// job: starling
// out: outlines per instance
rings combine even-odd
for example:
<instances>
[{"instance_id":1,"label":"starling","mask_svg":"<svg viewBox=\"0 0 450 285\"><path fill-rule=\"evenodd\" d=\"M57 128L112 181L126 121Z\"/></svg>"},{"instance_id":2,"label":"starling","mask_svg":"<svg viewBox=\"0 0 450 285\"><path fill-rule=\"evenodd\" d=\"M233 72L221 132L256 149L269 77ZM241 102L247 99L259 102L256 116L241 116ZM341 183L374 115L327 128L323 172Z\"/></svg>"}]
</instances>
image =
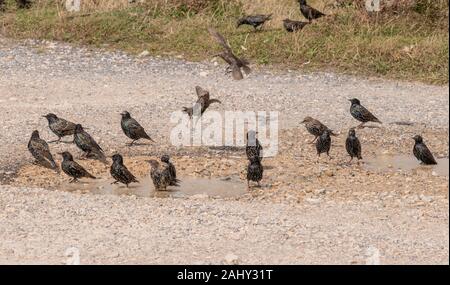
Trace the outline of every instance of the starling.
<instances>
[{"instance_id":1,"label":"starling","mask_svg":"<svg viewBox=\"0 0 450 285\"><path fill-rule=\"evenodd\" d=\"M251 158L255 156L259 158L260 160L264 159L262 154L263 148L259 141L256 137L257 132L250 130L247 134L246 154L248 159L251 160Z\"/></svg>"},{"instance_id":2,"label":"starling","mask_svg":"<svg viewBox=\"0 0 450 285\"><path fill-rule=\"evenodd\" d=\"M150 175L151 177L156 191L163 191L167 190L167 186L170 186L171 182L171 176L168 163L163 162L159 162L155 160L149 160L148 162L150 163L151 167Z\"/></svg>"},{"instance_id":3,"label":"starling","mask_svg":"<svg viewBox=\"0 0 450 285\"><path fill-rule=\"evenodd\" d=\"M288 19L284 19L283 22L284 27L286 31L290 32L294 32L302 30L308 23L309 22L295 21Z\"/></svg>"},{"instance_id":4,"label":"starling","mask_svg":"<svg viewBox=\"0 0 450 285\"><path fill-rule=\"evenodd\" d=\"M337 136L337 135L333 133L333 131L319 121L311 117L308 116L304 118L304 119L301 123L301 124L305 124L307 131L311 134L315 136L314 140L309 143L314 143L319 136L322 135L325 130L329 130L330 131L330 135Z\"/></svg>"},{"instance_id":5,"label":"starling","mask_svg":"<svg viewBox=\"0 0 450 285\"><path fill-rule=\"evenodd\" d=\"M437 163L433 155L426 145L423 141L423 138L419 135L417 135L412 138L415 140L415 144L413 149L413 153L417 159L421 161L421 163L428 165L436 165Z\"/></svg>"},{"instance_id":6,"label":"starling","mask_svg":"<svg viewBox=\"0 0 450 285\"><path fill-rule=\"evenodd\" d=\"M48 144L44 140L40 138L39 133L36 129L35 131L33 131L30 139L28 145L28 149L32 155L36 160L36 163L45 167L48 167L52 169L57 169L57 166L50 151Z\"/></svg>"},{"instance_id":7,"label":"starling","mask_svg":"<svg viewBox=\"0 0 450 285\"><path fill-rule=\"evenodd\" d=\"M191 119L193 116L198 114L194 114L194 110L199 110L200 112L200 116L203 115L203 114L212 103L220 103L222 102L217 99L210 99L210 92L198 86L196 86L196 91L198 98L196 102L193 107L183 107L183 112L187 113Z\"/></svg>"},{"instance_id":8,"label":"starling","mask_svg":"<svg viewBox=\"0 0 450 285\"><path fill-rule=\"evenodd\" d=\"M327 153L327 156L330 158L329 152L331 147L331 136L330 138L331 133L329 130L325 130L322 135L321 134L316 142L316 148L318 156L320 157L321 153Z\"/></svg>"},{"instance_id":9,"label":"starling","mask_svg":"<svg viewBox=\"0 0 450 285\"><path fill-rule=\"evenodd\" d=\"M257 183L259 187L260 185L260 181L262 180L263 176L263 166L262 166L260 158L257 156L253 156L249 158L249 164L247 168L247 183L249 188L250 186L250 181L258 182Z\"/></svg>"},{"instance_id":10,"label":"starling","mask_svg":"<svg viewBox=\"0 0 450 285\"><path fill-rule=\"evenodd\" d=\"M248 75L252 70L248 67L249 63L247 60L238 57L234 55L230 46L222 35L212 28L209 28L209 32L214 39L223 47L224 51L216 55L220 57L229 65L227 68L227 73L231 72L234 79L239 80L243 79L243 75L241 69Z\"/></svg>"},{"instance_id":11,"label":"starling","mask_svg":"<svg viewBox=\"0 0 450 285\"><path fill-rule=\"evenodd\" d=\"M73 178L70 182L71 183L76 182L81 178L89 178L96 179L96 177L95 177L86 170L83 167L73 160L73 156L69 152L65 151L66 152L60 153L63 158L63 160L61 164L61 167L64 173Z\"/></svg>"},{"instance_id":12,"label":"starling","mask_svg":"<svg viewBox=\"0 0 450 285\"><path fill-rule=\"evenodd\" d=\"M92 137L83 129L82 125L78 124L77 124L75 128L74 141L78 148L79 148L84 152L84 156L87 157L95 156L98 159L104 162L106 162L106 157L105 157L102 149Z\"/></svg>"},{"instance_id":13,"label":"starling","mask_svg":"<svg viewBox=\"0 0 450 285\"><path fill-rule=\"evenodd\" d=\"M374 122L382 124L382 122L377 118L369 111L364 107L361 105L359 100L355 98L353 99L348 99L351 103L350 113L355 119L361 122L361 124L357 127L360 128L364 127L364 124L368 122Z\"/></svg>"},{"instance_id":14,"label":"starling","mask_svg":"<svg viewBox=\"0 0 450 285\"><path fill-rule=\"evenodd\" d=\"M23 9L30 8L32 3L31 2L30 0L16 0L17 5L19 9Z\"/></svg>"},{"instance_id":15,"label":"starling","mask_svg":"<svg viewBox=\"0 0 450 285\"><path fill-rule=\"evenodd\" d=\"M121 113L122 118L121 121L121 127L126 136L133 140L128 146L132 146L135 141L141 139L146 139L152 141L150 142L154 142L146 132L142 126L133 118L131 116L129 112L125 111L126 112Z\"/></svg>"},{"instance_id":16,"label":"starling","mask_svg":"<svg viewBox=\"0 0 450 285\"><path fill-rule=\"evenodd\" d=\"M181 181L177 179L176 176L176 171L175 167L171 161L169 155L164 155L161 157L161 161L167 164L169 168L170 178L170 186L179 186L179 184L177 184Z\"/></svg>"},{"instance_id":17,"label":"starling","mask_svg":"<svg viewBox=\"0 0 450 285\"><path fill-rule=\"evenodd\" d=\"M124 164L123 161L123 157L119 154L114 154L112 157L113 162L110 169L110 172L111 176L116 180L112 184L122 183L126 185L126 187L133 182L139 183L139 182L136 178L127 168Z\"/></svg>"},{"instance_id":18,"label":"starling","mask_svg":"<svg viewBox=\"0 0 450 285\"><path fill-rule=\"evenodd\" d=\"M356 136L356 132L353 128L349 130L348 136L346 140L346 149L351 158L350 162L352 161L354 157L358 158L358 160L362 160L361 151L361 144L359 140Z\"/></svg>"},{"instance_id":19,"label":"starling","mask_svg":"<svg viewBox=\"0 0 450 285\"><path fill-rule=\"evenodd\" d=\"M323 16L325 16L325 14L313 8L307 4L306 0L298 0L298 1L300 5L300 10L303 16L311 22L311 21L319 18Z\"/></svg>"},{"instance_id":20,"label":"starling","mask_svg":"<svg viewBox=\"0 0 450 285\"><path fill-rule=\"evenodd\" d=\"M73 135L75 132L75 124L71 122L64 119L57 117L54 113L50 113L44 116L48 121L48 124L50 129L54 134L58 136L58 140L54 141L49 142L51 143L56 142L60 142L63 137Z\"/></svg>"},{"instance_id":21,"label":"starling","mask_svg":"<svg viewBox=\"0 0 450 285\"><path fill-rule=\"evenodd\" d=\"M237 27L238 28L242 25L247 25L254 26L252 27L256 30L258 27L262 26L267 21L271 20L272 14L268 14L270 15L253 15L245 16L238 20Z\"/></svg>"}]
</instances>

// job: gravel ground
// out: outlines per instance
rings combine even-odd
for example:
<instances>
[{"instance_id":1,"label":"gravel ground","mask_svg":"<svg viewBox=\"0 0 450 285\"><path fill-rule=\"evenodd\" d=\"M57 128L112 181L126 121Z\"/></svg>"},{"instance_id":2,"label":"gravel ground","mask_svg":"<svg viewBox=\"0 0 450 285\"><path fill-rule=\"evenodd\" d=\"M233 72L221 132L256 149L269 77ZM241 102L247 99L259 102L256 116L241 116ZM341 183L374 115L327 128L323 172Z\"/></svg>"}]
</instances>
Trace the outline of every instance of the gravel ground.
<instances>
[{"instance_id":1,"label":"gravel ground","mask_svg":"<svg viewBox=\"0 0 450 285\"><path fill-rule=\"evenodd\" d=\"M319 263L362 264L374 250L380 253L380 263L397 264L448 263L448 176L437 175L429 169L422 168L412 172L370 170L363 166L347 166L342 147L345 134L334 139L334 160L317 163L312 146L305 144L311 138L298 123L307 115L316 117L340 133L357 124L350 116L348 98L357 97L384 122L382 129L360 130L366 156L375 156L379 153L410 153L413 133L422 133L438 158L448 158L448 127L449 111L448 86L430 86L421 84L358 78L326 73L303 74L298 72L276 71L258 68L245 81L235 82L223 75L224 66L213 63L191 63L180 60L130 56L121 53L94 50L55 43L30 41L16 42L0 38L0 111L4 116L1 135L0 178L10 186L0 185L0 263L61 263L66 261L65 250L71 246L80 249L81 263L149 263L154 264L177 263L257 263L310 264ZM280 112L280 154L263 162L268 167L262 187L236 199L212 199L201 195L183 199L103 195L59 191L66 178L32 165L26 146L31 130L38 129L46 140L54 139L41 115L51 112L84 124L109 154L118 151L125 155L132 170L143 175L149 171L143 162L145 157L159 155L162 151L171 153L182 175L244 178L245 160L241 152L214 151L207 148L176 148L169 145L170 113L195 101L194 85L209 89L213 97L221 100L224 104L212 106L211 110L276 110ZM127 140L119 127L120 111L128 110L147 128L157 144L130 148L123 146ZM87 160L85 165L93 172L105 175L107 167ZM61 144L51 146L55 151L75 147ZM412 124L399 126L394 122L407 122Z\"/></svg>"}]
</instances>

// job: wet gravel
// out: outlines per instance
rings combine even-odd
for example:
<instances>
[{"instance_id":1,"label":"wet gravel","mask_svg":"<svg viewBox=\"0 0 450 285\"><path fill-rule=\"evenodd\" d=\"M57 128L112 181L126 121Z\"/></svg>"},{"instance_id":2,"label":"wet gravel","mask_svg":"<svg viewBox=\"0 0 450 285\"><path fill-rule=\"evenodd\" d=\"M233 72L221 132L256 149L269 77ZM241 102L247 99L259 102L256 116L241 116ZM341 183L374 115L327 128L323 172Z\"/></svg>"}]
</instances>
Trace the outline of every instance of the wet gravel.
<instances>
[{"instance_id":1,"label":"wet gravel","mask_svg":"<svg viewBox=\"0 0 450 285\"><path fill-rule=\"evenodd\" d=\"M434 177L431 171L379 174L360 167L343 166L346 158L341 147L347 129L357 124L348 113L348 98L356 97L384 122L383 128L362 130L361 135L368 154L373 155L380 151L410 153L410 134L424 133L437 157L448 157L449 87L352 77L327 73L304 74L297 71L275 71L257 67L247 80L236 82L224 75L224 66L212 62L192 63L177 59L134 57L118 52L109 52L57 43L32 41L14 42L0 37L0 111L4 117L0 137L0 179L15 186L0 186L0 263L64 263L68 258L64 253L69 246L79 248L82 263L200 263L264 263L311 264L318 263L359 264L367 262L368 247L380 251L380 263L448 263L448 177ZM85 125L109 154L118 151L130 157L171 153L185 175L204 176L203 170L208 169L210 177L241 176L245 165L238 150L176 148L169 144L170 113L195 101L195 84L207 89L224 104L212 106L210 110L253 110L280 111L281 130L280 156L266 161L270 167L262 189L252 191L242 199L212 199L202 196L185 199L142 198L133 196L91 195L58 191L58 184L64 178L30 166L31 158L25 148L32 130L38 129L46 140L55 139L41 115L52 112ZM314 150L304 142L311 140L299 123L307 114L316 117L333 129L344 134L337 138L334 153L339 152L334 161L315 164ZM128 148L123 145L128 141L119 127L120 112L127 109L149 130L157 144ZM62 144L53 146L55 151L74 147ZM138 171L145 173L147 169L132 161ZM45 190L45 180L52 190Z\"/></svg>"}]
</instances>

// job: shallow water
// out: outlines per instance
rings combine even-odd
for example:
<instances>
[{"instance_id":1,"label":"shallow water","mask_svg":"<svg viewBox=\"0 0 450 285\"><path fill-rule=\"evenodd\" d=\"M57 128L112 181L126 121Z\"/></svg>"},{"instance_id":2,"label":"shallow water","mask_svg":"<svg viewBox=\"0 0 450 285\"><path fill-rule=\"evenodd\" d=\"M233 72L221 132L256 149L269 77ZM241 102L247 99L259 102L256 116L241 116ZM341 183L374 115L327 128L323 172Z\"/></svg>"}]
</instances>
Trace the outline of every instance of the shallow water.
<instances>
[{"instance_id":1,"label":"shallow water","mask_svg":"<svg viewBox=\"0 0 450 285\"><path fill-rule=\"evenodd\" d=\"M447 158L437 159L438 165L433 166L425 165L421 165L419 161L415 157L411 155L378 155L378 156L367 159L364 164L366 168L370 170L381 171L403 171L410 172L421 169L430 171L435 173L435 175L449 177L449 159Z\"/></svg>"},{"instance_id":2,"label":"shallow water","mask_svg":"<svg viewBox=\"0 0 450 285\"><path fill-rule=\"evenodd\" d=\"M247 188L246 184L241 182L236 179L227 179L229 180L214 178L215 179L197 178L185 177L181 179L180 187L170 187L165 191L155 191L153 183L149 177L138 179L140 183L129 184L129 188L122 184L110 184L115 181L113 179L103 180L84 180L77 183L68 183L58 187L66 191L79 191L88 192L93 194L112 195L133 195L141 197L151 197L166 198L164 197L180 198L204 194L210 197L223 198L228 198L239 197L247 192Z\"/></svg>"}]
</instances>

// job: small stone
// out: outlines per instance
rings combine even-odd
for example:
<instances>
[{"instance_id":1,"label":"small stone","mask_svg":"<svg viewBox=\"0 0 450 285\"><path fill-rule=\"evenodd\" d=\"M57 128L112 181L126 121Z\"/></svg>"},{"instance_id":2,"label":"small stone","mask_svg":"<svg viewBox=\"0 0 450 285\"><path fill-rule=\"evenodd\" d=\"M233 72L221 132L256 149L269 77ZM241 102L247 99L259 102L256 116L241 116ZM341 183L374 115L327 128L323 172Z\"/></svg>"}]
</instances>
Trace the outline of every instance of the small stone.
<instances>
[{"instance_id":1,"label":"small stone","mask_svg":"<svg viewBox=\"0 0 450 285\"><path fill-rule=\"evenodd\" d=\"M231 265L237 265L239 261L238 256L232 253L228 253L230 254L227 254L224 258L225 263Z\"/></svg>"},{"instance_id":2,"label":"small stone","mask_svg":"<svg viewBox=\"0 0 450 285\"><path fill-rule=\"evenodd\" d=\"M145 50L139 54L138 57L145 57L151 54L150 53L148 50Z\"/></svg>"}]
</instances>

